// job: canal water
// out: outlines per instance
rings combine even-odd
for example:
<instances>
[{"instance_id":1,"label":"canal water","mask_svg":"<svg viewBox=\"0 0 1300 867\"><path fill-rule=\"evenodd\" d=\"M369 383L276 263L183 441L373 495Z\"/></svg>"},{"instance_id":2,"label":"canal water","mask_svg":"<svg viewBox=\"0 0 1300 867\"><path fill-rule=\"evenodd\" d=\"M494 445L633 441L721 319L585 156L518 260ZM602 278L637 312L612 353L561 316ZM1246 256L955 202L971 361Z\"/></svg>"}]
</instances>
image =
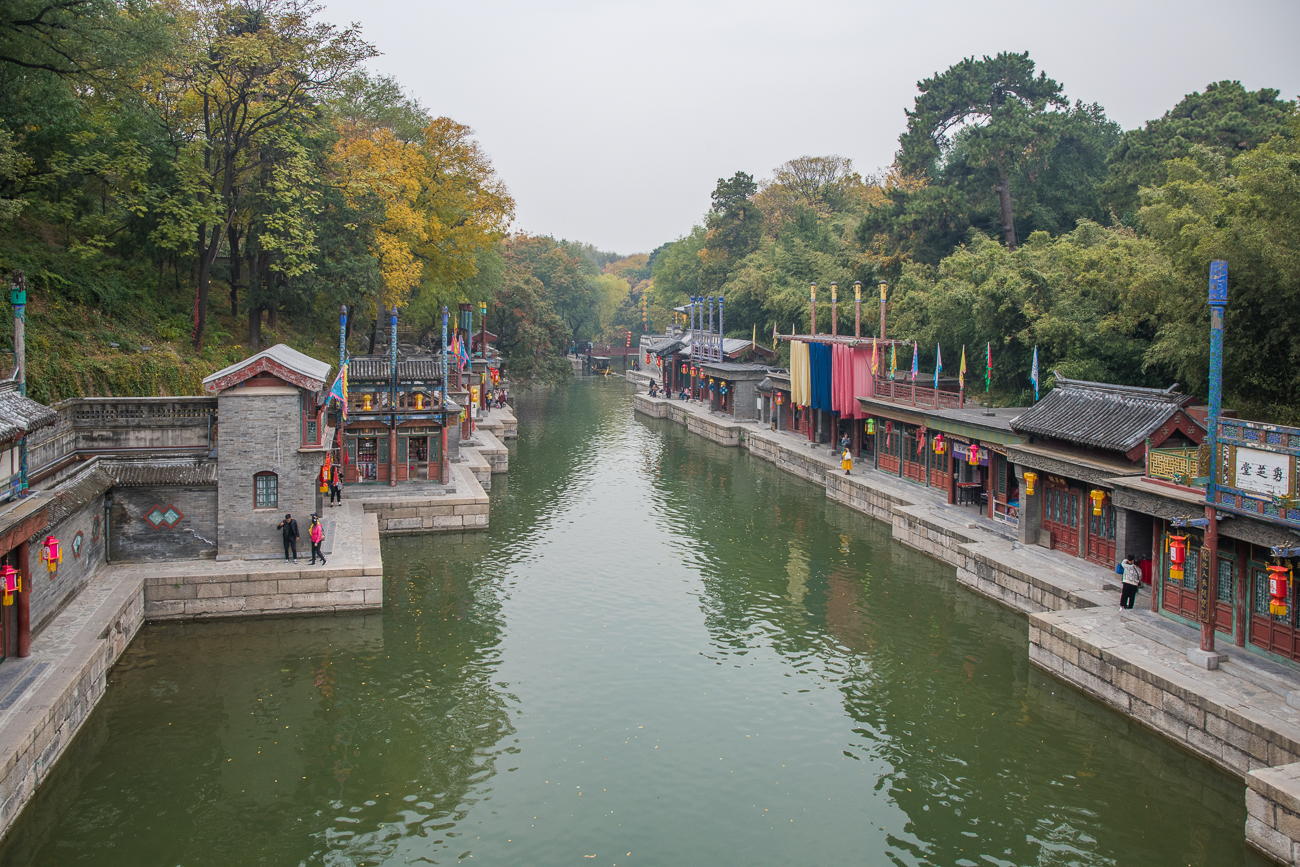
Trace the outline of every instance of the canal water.
<instances>
[{"instance_id":1,"label":"canal water","mask_svg":"<svg viewBox=\"0 0 1300 867\"><path fill-rule=\"evenodd\" d=\"M1026 620L960 588L951 569L891 542L885 527L826 500L824 492L738 450L719 448L669 423L636 417L622 382L588 380L519 398L520 432L508 476L494 478L490 532L386 540L386 604L382 615L147 626L112 673L108 694L4 844L0 863L18 865L371 865L479 863L493 865L1263 865L1243 844L1243 786L1030 667Z\"/></svg>"}]
</instances>

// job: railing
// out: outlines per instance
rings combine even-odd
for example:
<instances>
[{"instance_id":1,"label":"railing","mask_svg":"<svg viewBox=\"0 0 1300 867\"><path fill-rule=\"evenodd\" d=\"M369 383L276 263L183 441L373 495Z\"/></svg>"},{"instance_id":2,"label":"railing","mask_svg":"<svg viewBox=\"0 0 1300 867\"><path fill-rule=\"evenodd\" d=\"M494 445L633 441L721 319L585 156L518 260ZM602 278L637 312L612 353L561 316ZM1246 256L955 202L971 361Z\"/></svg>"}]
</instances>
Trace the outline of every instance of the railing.
<instances>
[{"instance_id":1,"label":"railing","mask_svg":"<svg viewBox=\"0 0 1300 867\"><path fill-rule=\"evenodd\" d=\"M178 425L205 424L216 415L217 401L216 397L181 397L111 398L80 398L62 402L55 408L61 413L70 412L72 422L75 427L99 427L146 422L155 425Z\"/></svg>"},{"instance_id":2,"label":"railing","mask_svg":"<svg viewBox=\"0 0 1300 867\"><path fill-rule=\"evenodd\" d=\"M361 392L350 390L348 404L349 414L390 412L390 405L391 392L387 390L370 392ZM440 407L440 392L423 393L423 406L416 408L415 393L399 391L397 395L397 409L415 411L437 411ZM367 393L372 397L370 407L366 410L364 398Z\"/></svg>"},{"instance_id":3,"label":"railing","mask_svg":"<svg viewBox=\"0 0 1300 867\"><path fill-rule=\"evenodd\" d=\"M1209 476L1208 448L1196 446L1188 446L1181 448L1148 450L1147 477L1164 480L1191 487L1201 487L1193 481L1198 477Z\"/></svg>"},{"instance_id":4,"label":"railing","mask_svg":"<svg viewBox=\"0 0 1300 867\"><path fill-rule=\"evenodd\" d=\"M922 408L945 409L963 409L963 393L940 390L926 386L918 385L914 382L899 381L877 377L874 382L874 398Z\"/></svg>"}]
</instances>

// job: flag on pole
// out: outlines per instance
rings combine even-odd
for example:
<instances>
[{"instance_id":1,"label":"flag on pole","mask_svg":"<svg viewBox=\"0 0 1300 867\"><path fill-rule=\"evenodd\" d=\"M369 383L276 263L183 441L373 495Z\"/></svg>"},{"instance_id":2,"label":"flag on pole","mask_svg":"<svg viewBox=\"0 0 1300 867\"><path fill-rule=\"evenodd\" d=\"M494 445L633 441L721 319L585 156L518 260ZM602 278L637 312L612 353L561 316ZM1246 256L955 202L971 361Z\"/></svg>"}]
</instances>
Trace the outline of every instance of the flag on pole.
<instances>
[{"instance_id":1,"label":"flag on pole","mask_svg":"<svg viewBox=\"0 0 1300 867\"><path fill-rule=\"evenodd\" d=\"M936 359L934 379L934 387L937 391L942 368L941 347L936 343Z\"/></svg>"},{"instance_id":2,"label":"flag on pole","mask_svg":"<svg viewBox=\"0 0 1300 867\"><path fill-rule=\"evenodd\" d=\"M873 377L877 375L879 370L878 347L876 338L872 338L872 348L871 371Z\"/></svg>"},{"instance_id":3,"label":"flag on pole","mask_svg":"<svg viewBox=\"0 0 1300 867\"><path fill-rule=\"evenodd\" d=\"M991 356L991 341L987 345L986 376L986 393L990 390L991 382L992 359Z\"/></svg>"},{"instance_id":4,"label":"flag on pole","mask_svg":"<svg viewBox=\"0 0 1300 867\"><path fill-rule=\"evenodd\" d=\"M773 343L773 351L776 352L778 345L778 341L777 326L774 320L773 327L772 337Z\"/></svg>"},{"instance_id":5,"label":"flag on pole","mask_svg":"<svg viewBox=\"0 0 1300 867\"><path fill-rule=\"evenodd\" d=\"M342 419L346 420L348 411L347 396L348 385L347 380L347 370L348 362L344 361L337 376L335 381L331 387L327 400L336 399L340 402L342 415Z\"/></svg>"},{"instance_id":6,"label":"flag on pole","mask_svg":"<svg viewBox=\"0 0 1300 867\"><path fill-rule=\"evenodd\" d=\"M1031 381L1034 388L1035 402L1039 401L1039 375L1038 352L1036 345L1033 352L1033 358L1031 372Z\"/></svg>"},{"instance_id":7,"label":"flag on pole","mask_svg":"<svg viewBox=\"0 0 1300 867\"><path fill-rule=\"evenodd\" d=\"M897 362L896 351L897 346L896 343L891 343L891 362L890 379L892 380L896 379Z\"/></svg>"},{"instance_id":8,"label":"flag on pole","mask_svg":"<svg viewBox=\"0 0 1300 867\"><path fill-rule=\"evenodd\" d=\"M918 349L916 341L914 341L912 364L911 362L910 378L912 382L915 382L918 372Z\"/></svg>"},{"instance_id":9,"label":"flag on pole","mask_svg":"<svg viewBox=\"0 0 1300 867\"><path fill-rule=\"evenodd\" d=\"M967 367L965 345L963 345L962 350L959 369L959 388L964 389L964 378L967 371Z\"/></svg>"}]
</instances>

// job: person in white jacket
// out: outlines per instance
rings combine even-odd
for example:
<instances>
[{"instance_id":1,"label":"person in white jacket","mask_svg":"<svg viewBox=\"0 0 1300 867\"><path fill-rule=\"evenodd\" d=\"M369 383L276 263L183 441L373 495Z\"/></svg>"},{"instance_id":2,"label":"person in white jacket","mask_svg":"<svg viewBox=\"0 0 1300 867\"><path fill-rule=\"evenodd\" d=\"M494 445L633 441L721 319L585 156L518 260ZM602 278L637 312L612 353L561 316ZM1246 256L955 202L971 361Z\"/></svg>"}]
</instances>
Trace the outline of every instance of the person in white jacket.
<instances>
[{"instance_id":1,"label":"person in white jacket","mask_svg":"<svg viewBox=\"0 0 1300 867\"><path fill-rule=\"evenodd\" d=\"M1121 609L1132 609L1141 583L1141 571L1136 562L1134 555L1130 554L1125 557L1123 563L1122 590L1120 604Z\"/></svg>"}]
</instances>

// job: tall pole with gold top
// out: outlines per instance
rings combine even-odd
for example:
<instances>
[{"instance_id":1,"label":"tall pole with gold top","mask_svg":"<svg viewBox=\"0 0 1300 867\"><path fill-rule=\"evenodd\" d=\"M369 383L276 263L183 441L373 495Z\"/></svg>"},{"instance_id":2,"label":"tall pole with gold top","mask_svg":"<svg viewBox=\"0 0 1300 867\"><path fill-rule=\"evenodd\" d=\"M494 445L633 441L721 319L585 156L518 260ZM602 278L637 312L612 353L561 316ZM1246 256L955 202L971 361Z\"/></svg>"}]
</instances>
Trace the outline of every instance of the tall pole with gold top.
<instances>
[{"instance_id":1,"label":"tall pole with gold top","mask_svg":"<svg viewBox=\"0 0 1300 867\"><path fill-rule=\"evenodd\" d=\"M861 337L861 281L855 281L854 287L855 293L855 337Z\"/></svg>"}]
</instances>

